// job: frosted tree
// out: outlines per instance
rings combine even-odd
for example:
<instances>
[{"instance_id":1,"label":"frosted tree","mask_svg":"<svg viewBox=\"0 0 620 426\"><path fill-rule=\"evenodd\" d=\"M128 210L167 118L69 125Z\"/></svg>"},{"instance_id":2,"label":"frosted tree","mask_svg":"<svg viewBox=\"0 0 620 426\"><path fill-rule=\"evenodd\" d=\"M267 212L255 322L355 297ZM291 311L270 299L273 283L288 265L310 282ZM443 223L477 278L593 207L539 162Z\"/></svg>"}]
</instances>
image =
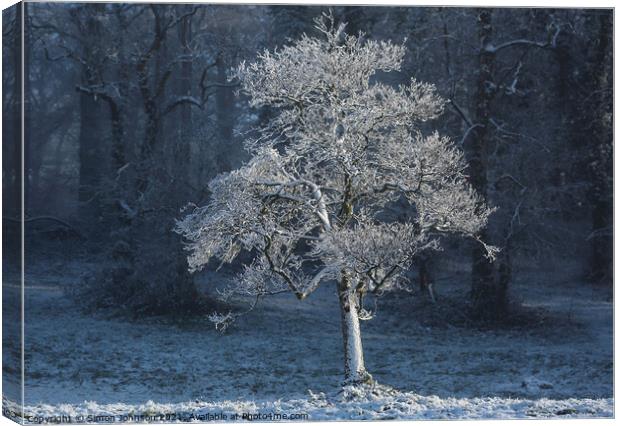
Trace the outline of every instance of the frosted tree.
<instances>
[{"instance_id":1,"label":"frosted tree","mask_svg":"<svg viewBox=\"0 0 620 426\"><path fill-rule=\"evenodd\" d=\"M464 156L450 140L435 133L423 136L418 124L437 117L442 111L444 103L432 85L411 80L410 84L396 87L373 81L375 72L398 71L405 52L404 47L390 42L364 41L362 36L345 35L344 25L336 26L327 14L317 21L320 38L304 36L295 43L274 52L264 51L253 64L241 64L234 72L253 107L270 106L276 110L269 123L257 131L257 136L245 142L252 159L239 169L219 175L210 183L211 199L205 207L197 207L177 223L176 231L186 238L191 271L199 270L213 259L221 263L232 262L242 250L256 255L228 290L228 294L246 295L254 298L289 291L302 301L321 285L335 282L340 305L345 363L345 384L367 383L373 380L365 368L359 322L369 315L360 302L366 293L379 293L401 285L415 255L424 250L439 249L439 237L445 233L461 234L478 240L493 258L496 249L483 243L477 236L491 212L466 181ZM412 212L410 221L384 222L378 217L387 205L398 200L407 200ZM231 313L212 317L221 326L234 317Z\"/></svg>"}]
</instances>

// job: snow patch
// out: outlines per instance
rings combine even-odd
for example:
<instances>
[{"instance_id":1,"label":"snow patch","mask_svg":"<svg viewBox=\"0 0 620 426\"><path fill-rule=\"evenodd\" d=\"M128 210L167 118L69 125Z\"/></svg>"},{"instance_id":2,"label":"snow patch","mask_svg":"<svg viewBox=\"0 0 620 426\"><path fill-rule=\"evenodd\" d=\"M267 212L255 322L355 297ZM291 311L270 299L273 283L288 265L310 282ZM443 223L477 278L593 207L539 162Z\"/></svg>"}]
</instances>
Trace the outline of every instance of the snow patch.
<instances>
[{"instance_id":1,"label":"snow patch","mask_svg":"<svg viewBox=\"0 0 620 426\"><path fill-rule=\"evenodd\" d=\"M307 399L249 401L245 400L209 401L192 401L180 403L158 403L151 401L136 405L122 403L102 404L88 400L80 404L39 404L25 407L27 423L37 423L62 416L73 419L101 418L106 422L113 416L116 421L134 422L142 416L151 421L200 422L206 419L217 422L231 421L236 418L239 422L251 416L261 419L276 415L292 416L291 421L300 420L318 421L323 420L376 420L399 419L503 419L526 418L600 418L613 416L613 399L572 399L561 400L543 399L535 400L492 397L482 398L441 398L437 396L424 396L409 392L401 392L386 386L374 385L361 387L348 387L336 394L314 393L310 391ZM4 399L4 406L17 406Z\"/></svg>"}]
</instances>

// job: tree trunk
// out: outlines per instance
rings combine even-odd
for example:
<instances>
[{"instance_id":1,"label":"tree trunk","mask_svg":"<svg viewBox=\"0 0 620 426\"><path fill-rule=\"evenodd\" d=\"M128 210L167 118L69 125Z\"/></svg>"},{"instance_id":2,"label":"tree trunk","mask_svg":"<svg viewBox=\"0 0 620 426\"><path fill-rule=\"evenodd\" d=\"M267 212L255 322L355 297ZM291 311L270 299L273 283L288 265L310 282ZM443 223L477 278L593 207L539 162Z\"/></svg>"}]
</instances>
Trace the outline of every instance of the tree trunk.
<instances>
[{"instance_id":1,"label":"tree trunk","mask_svg":"<svg viewBox=\"0 0 620 426\"><path fill-rule=\"evenodd\" d=\"M85 222L93 223L93 216L97 215L99 211L99 201L96 194L99 189L101 175L100 171L102 155L101 152L101 147L103 143L101 117L104 116L103 104L90 94L80 93L80 121L79 154L80 165L79 172L79 195L80 209L82 213L82 218Z\"/></svg>"},{"instance_id":2,"label":"tree trunk","mask_svg":"<svg viewBox=\"0 0 620 426\"><path fill-rule=\"evenodd\" d=\"M344 351L345 377L344 385L354 385L372 382L372 377L366 370L364 360L359 319L358 314L359 300L354 288L352 288L350 279L346 273L343 273L341 280L338 285L338 291L340 306Z\"/></svg>"},{"instance_id":3,"label":"tree trunk","mask_svg":"<svg viewBox=\"0 0 620 426\"><path fill-rule=\"evenodd\" d=\"M5 208L10 208L8 215L16 217L21 216L22 192L23 186L21 169L22 161L22 105L25 95L22 91L22 44L24 41L22 38L22 15L23 11L22 7L26 9L26 4L18 3L15 7L15 22L13 30L14 34L13 57L13 73L14 81L12 99L12 127L9 127L9 120L4 120L6 129L12 128L12 143L10 156L5 154L4 160L9 172L7 176L3 177L3 183L8 182L10 186L3 191L9 198L8 202L5 201ZM9 142L9 138L7 138L3 148L10 146Z\"/></svg>"},{"instance_id":4,"label":"tree trunk","mask_svg":"<svg viewBox=\"0 0 620 426\"><path fill-rule=\"evenodd\" d=\"M174 172L180 174L179 177L183 184L189 179L190 167L190 148L192 132L192 106L189 104L182 104L179 109L179 121L177 142L174 148ZM178 84L178 92L180 96L192 96L192 63L191 59L186 59L181 64L181 72ZM179 25L179 39L183 55L190 57L192 53L191 49L192 37L191 16L186 16ZM191 13L192 5L187 4L181 11L181 13Z\"/></svg>"},{"instance_id":5,"label":"tree trunk","mask_svg":"<svg viewBox=\"0 0 620 426\"><path fill-rule=\"evenodd\" d=\"M591 141L588 158L589 184L589 195L592 207L591 218L592 231L590 235L589 277L592 282L613 285L613 127L613 99L606 87L610 87L613 77L612 50L613 18L607 14L601 14L593 25L599 25L599 35L592 74L591 83L594 87L591 93L598 93L595 98L598 103L598 107L590 108L591 124L592 130L586 139Z\"/></svg>"},{"instance_id":6,"label":"tree trunk","mask_svg":"<svg viewBox=\"0 0 620 426\"><path fill-rule=\"evenodd\" d=\"M495 52L484 48L491 44L493 31L492 22L492 13L490 9L481 9L478 15L478 27L480 44L478 80L474 123L482 125L476 128L467 151L469 163L469 173L471 177L471 184L484 199L488 201L488 153L491 104L496 92L495 85L493 79L495 68ZM473 314L476 318L491 321L496 321L502 317L507 307L507 289L510 276L508 267L503 268L503 278L499 280L497 270L498 264L491 263L486 256L486 249L477 243L472 252L472 277L471 298ZM480 235L481 239L493 243L494 238L493 231L497 234L498 229L491 229L493 224L489 228L482 231ZM504 251L509 249L503 246Z\"/></svg>"},{"instance_id":7,"label":"tree trunk","mask_svg":"<svg viewBox=\"0 0 620 426\"><path fill-rule=\"evenodd\" d=\"M431 274L430 267L431 260L429 256L425 255L421 255L416 259L415 263L417 267L418 273L418 278L419 288L420 292L429 296L433 303L435 303L435 298L433 289L432 278Z\"/></svg>"},{"instance_id":8,"label":"tree trunk","mask_svg":"<svg viewBox=\"0 0 620 426\"><path fill-rule=\"evenodd\" d=\"M239 151L233 140L234 114L234 95L232 89L228 87L218 87L215 92L216 102L216 116L220 140L216 160L219 172L224 171L230 171L233 167L233 159L237 158ZM216 61L217 75L217 82L221 84L226 84L228 67L221 54Z\"/></svg>"},{"instance_id":9,"label":"tree trunk","mask_svg":"<svg viewBox=\"0 0 620 426\"><path fill-rule=\"evenodd\" d=\"M79 182L78 195L80 218L87 227L97 223L101 206L99 193L104 166L102 151L105 145L105 136L102 117L105 117L105 105L100 98L90 93L80 92L79 162ZM82 84L88 87L93 86L99 83L96 66L101 63L101 59L104 52L99 44L101 33L101 22L96 15L102 11L98 6L94 10L84 7L77 19L83 18L90 32L86 38L85 54L87 63L82 66L82 75L81 80Z\"/></svg>"}]
</instances>

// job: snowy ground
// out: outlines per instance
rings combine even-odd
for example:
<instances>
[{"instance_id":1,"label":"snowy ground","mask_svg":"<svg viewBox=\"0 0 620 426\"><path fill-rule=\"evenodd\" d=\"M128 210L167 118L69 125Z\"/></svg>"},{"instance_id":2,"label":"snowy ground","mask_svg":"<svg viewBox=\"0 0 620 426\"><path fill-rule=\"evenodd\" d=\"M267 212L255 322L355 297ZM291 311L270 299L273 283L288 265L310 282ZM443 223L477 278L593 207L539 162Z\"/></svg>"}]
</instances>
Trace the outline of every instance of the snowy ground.
<instances>
[{"instance_id":1,"label":"snowy ground","mask_svg":"<svg viewBox=\"0 0 620 426\"><path fill-rule=\"evenodd\" d=\"M62 260L33 271L26 290L26 414L42 417L104 415L151 415L170 412L185 420L205 420L204 416L225 413L228 421L236 413L262 413L264 421L270 413L307 414L309 420L439 418L613 417L612 301L609 292L563 280L561 270L548 272L548 278L526 291L518 283L512 291L527 306L545 309L549 319L541 326L490 331L444 325L429 326L417 318L413 295L402 294L380 304L376 318L362 325L367 367L378 382L398 390L372 392L353 398L338 392L342 368L339 315L333 288L325 287L302 303L288 295L276 296L241 320L225 334L217 333L205 319L179 325L151 318L134 324L121 319L85 315L63 294L64 285L79 285L83 262ZM466 286L466 282L437 285L438 297L459 294ZM5 296L19 289L5 286ZM5 346L12 344L5 333Z\"/></svg>"}]
</instances>

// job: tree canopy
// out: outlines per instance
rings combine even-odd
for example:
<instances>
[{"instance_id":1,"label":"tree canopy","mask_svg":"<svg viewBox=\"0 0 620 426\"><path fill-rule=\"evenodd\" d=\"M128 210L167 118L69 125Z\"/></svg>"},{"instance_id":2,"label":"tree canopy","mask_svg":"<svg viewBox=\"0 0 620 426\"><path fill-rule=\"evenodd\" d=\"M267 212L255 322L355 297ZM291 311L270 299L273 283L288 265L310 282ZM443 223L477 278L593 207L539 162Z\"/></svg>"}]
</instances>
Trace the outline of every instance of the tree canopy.
<instances>
[{"instance_id":1,"label":"tree canopy","mask_svg":"<svg viewBox=\"0 0 620 426\"><path fill-rule=\"evenodd\" d=\"M245 141L252 159L237 170L221 174L210 183L211 199L206 206L197 208L177 223L176 230L186 238L191 270L199 270L213 258L223 263L230 262L243 250L258 254L229 291L258 296L289 290L300 299L305 298L323 282L346 275L355 282L358 291L380 291L397 284L417 253L438 247L441 233L456 233L475 238L492 212L466 181L464 156L451 140L436 133L422 134L418 124L439 117L445 104L433 85L412 80L409 84L395 87L372 80L376 72L399 71L405 52L403 45L365 40L364 35L346 35L344 25L336 26L328 14L316 21L321 38L303 36L300 40L273 52L265 51L251 64L241 64L231 76L240 80L242 89L254 107L270 105L276 109L270 121L258 131L258 136ZM387 204L405 198L413 213L409 220L385 221L380 217ZM493 256L497 248L485 245L489 256Z\"/></svg>"}]
</instances>

